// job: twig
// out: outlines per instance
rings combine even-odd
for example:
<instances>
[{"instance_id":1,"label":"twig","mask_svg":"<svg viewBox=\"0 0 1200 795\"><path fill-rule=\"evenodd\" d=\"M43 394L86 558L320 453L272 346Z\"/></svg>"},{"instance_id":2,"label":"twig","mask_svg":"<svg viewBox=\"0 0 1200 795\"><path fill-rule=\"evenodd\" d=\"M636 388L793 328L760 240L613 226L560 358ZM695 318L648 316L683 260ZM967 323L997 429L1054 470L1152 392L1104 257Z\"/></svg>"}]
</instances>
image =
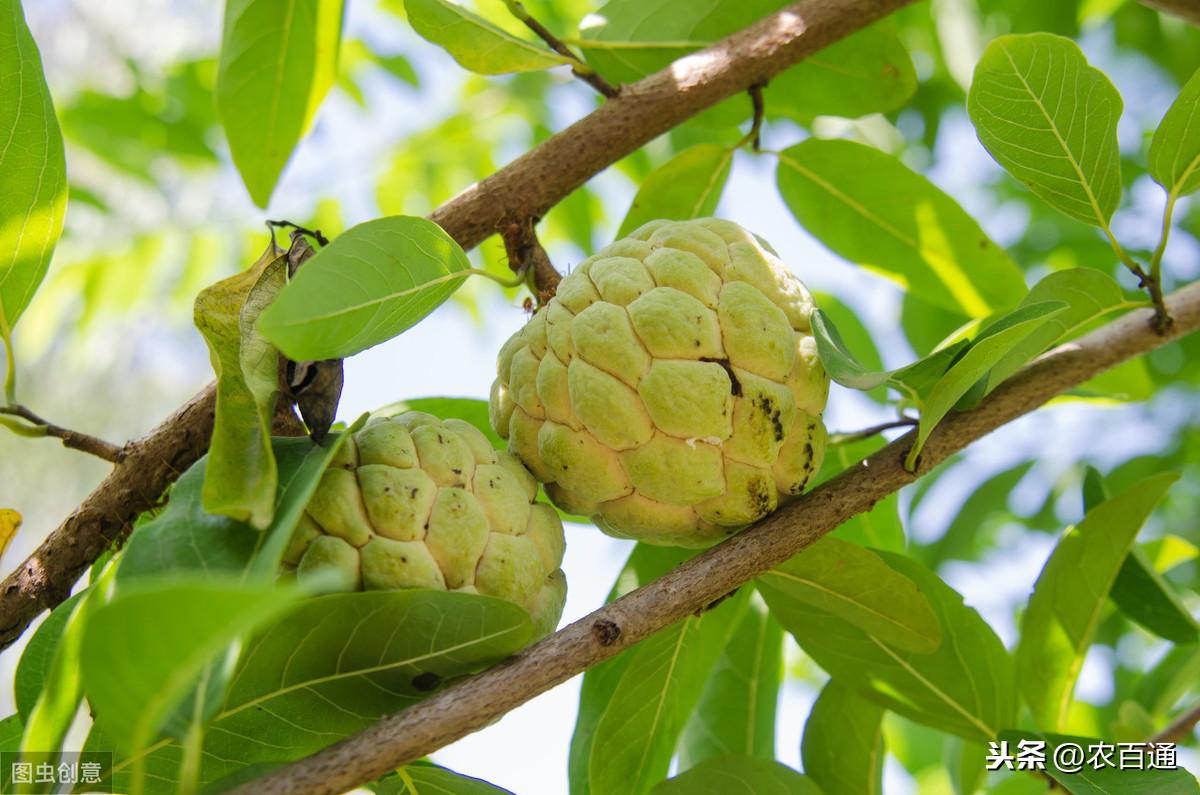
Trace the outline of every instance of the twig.
<instances>
[{"instance_id":1,"label":"twig","mask_svg":"<svg viewBox=\"0 0 1200 795\"><path fill-rule=\"evenodd\" d=\"M47 436L60 439L64 447L81 451L95 456L112 463L118 463L124 458L124 449L120 446L90 435L61 427L42 418L22 405L11 405L9 406L0 406L0 414L17 417L31 424L30 431L39 436Z\"/></svg>"},{"instance_id":2,"label":"twig","mask_svg":"<svg viewBox=\"0 0 1200 795\"><path fill-rule=\"evenodd\" d=\"M1197 704L1174 720L1166 727L1148 740L1149 744L1178 743L1189 737L1200 722L1200 704Z\"/></svg>"},{"instance_id":3,"label":"twig","mask_svg":"<svg viewBox=\"0 0 1200 795\"><path fill-rule=\"evenodd\" d=\"M886 430L917 425L920 422L918 418L903 416L897 420L881 423L858 431L837 433L830 434L828 442L832 445L841 445L871 437Z\"/></svg>"},{"instance_id":4,"label":"twig","mask_svg":"<svg viewBox=\"0 0 1200 795\"><path fill-rule=\"evenodd\" d=\"M1198 282L1176 292L1166 302L1177 322L1166 336L1149 328L1150 310L1136 310L1045 354L1000 385L974 409L950 413L928 437L917 473L906 472L903 461L913 441L911 432L778 511L751 528L688 561L662 577L601 608L496 667L453 684L425 700L311 756L284 767L233 791L239 795L330 794L343 792L434 751L490 723L512 709L674 623L794 555L853 516L870 510L879 500L903 487L969 444L1113 366L1200 328L1200 286Z\"/></svg>"},{"instance_id":5,"label":"twig","mask_svg":"<svg viewBox=\"0 0 1200 795\"><path fill-rule=\"evenodd\" d=\"M1193 0L1139 0L1142 4L1156 9L1166 14L1173 15L1188 22L1193 25L1200 26L1200 4Z\"/></svg>"},{"instance_id":6,"label":"twig","mask_svg":"<svg viewBox=\"0 0 1200 795\"><path fill-rule=\"evenodd\" d=\"M572 50L528 12L519 0L505 0L505 4L511 13L547 44L554 51L568 60L574 75L591 86L602 95L610 99L618 96L620 89L612 85L587 64Z\"/></svg>"},{"instance_id":7,"label":"twig","mask_svg":"<svg viewBox=\"0 0 1200 795\"><path fill-rule=\"evenodd\" d=\"M558 284L562 277L558 270L554 267L537 237L535 226L536 220L531 216L505 225L501 233L508 258L510 268L516 273L531 278L539 307L545 305L555 293Z\"/></svg>"},{"instance_id":8,"label":"twig","mask_svg":"<svg viewBox=\"0 0 1200 795\"><path fill-rule=\"evenodd\" d=\"M623 88L620 95L435 210L430 217L465 249L471 249L496 232L504 218L541 217L588 179L698 112L770 78L821 49L916 0L807 0L789 5L708 48L678 60L659 72ZM0 587L0 648L17 639L39 613L65 600L78 576L160 496L165 488L206 450L213 422L214 392L209 386L147 436L130 443L127 457Z\"/></svg>"},{"instance_id":9,"label":"twig","mask_svg":"<svg viewBox=\"0 0 1200 795\"><path fill-rule=\"evenodd\" d=\"M1161 334L1165 334L1172 324L1172 319L1165 305L1161 284L1161 273L1156 261L1148 272L1124 250L1109 227L1105 226L1103 230L1118 258L1132 274L1138 278L1138 286L1147 290L1155 310L1151 323L1152 327Z\"/></svg>"},{"instance_id":10,"label":"twig","mask_svg":"<svg viewBox=\"0 0 1200 795\"><path fill-rule=\"evenodd\" d=\"M765 107L763 93L766 83L751 85L747 90L751 99L753 112L751 129L738 145L740 146L749 143L754 152L760 151L762 125L765 117Z\"/></svg>"}]
</instances>

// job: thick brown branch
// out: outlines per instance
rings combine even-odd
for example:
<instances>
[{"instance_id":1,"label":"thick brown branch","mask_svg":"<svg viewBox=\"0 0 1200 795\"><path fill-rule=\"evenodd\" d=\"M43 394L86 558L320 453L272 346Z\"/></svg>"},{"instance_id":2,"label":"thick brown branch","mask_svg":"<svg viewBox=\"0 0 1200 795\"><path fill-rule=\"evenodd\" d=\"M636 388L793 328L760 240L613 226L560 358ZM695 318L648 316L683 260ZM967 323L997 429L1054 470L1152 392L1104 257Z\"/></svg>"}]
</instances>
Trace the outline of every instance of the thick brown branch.
<instances>
[{"instance_id":1,"label":"thick brown branch","mask_svg":"<svg viewBox=\"0 0 1200 795\"><path fill-rule=\"evenodd\" d=\"M691 560L666 575L579 620L504 663L454 685L405 711L388 716L369 728L318 753L235 790L242 795L338 793L374 779L485 726L508 711L718 599L754 577L788 559L853 516L869 511L879 500L901 488L974 441L1106 369L1200 328L1200 284L1194 284L1167 298L1175 323L1165 337L1151 328L1152 309L1127 314L1079 340L1057 347L1002 384L975 409L948 415L929 437L915 472L906 471L903 463L915 435L910 432L862 462L789 504L755 526Z\"/></svg>"},{"instance_id":2,"label":"thick brown branch","mask_svg":"<svg viewBox=\"0 0 1200 795\"><path fill-rule=\"evenodd\" d=\"M430 217L467 250L503 228L505 219L540 217L588 179L701 110L767 80L812 53L916 0L806 0L795 3L704 50L681 59L661 71L621 90L620 95L436 210ZM130 444L129 455L0 587L0 648L13 642L42 610L55 606L67 596L75 580L113 538L156 501L172 480L205 452L211 432L214 396L210 387L147 436Z\"/></svg>"},{"instance_id":3,"label":"thick brown branch","mask_svg":"<svg viewBox=\"0 0 1200 795\"><path fill-rule=\"evenodd\" d=\"M1147 741L1152 744L1169 743L1180 743L1190 736L1200 722L1200 704L1197 704L1177 718L1170 724Z\"/></svg>"},{"instance_id":4,"label":"thick brown branch","mask_svg":"<svg viewBox=\"0 0 1200 795\"><path fill-rule=\"evenodd\" d=\"M1194 25L1200 26L1200 0L1140 0L1143 4L1156 9L1164 13L1172 15L1184 20Z\"/></svg>"},{"instance_id":5,"label":"thick brown branch","mask_svg":"<svg viewBox=\"0 0 1200 795\"><path fill-rule=\"evenodd\" d=\"M64 447L87 453L113 463L121 461L124 455L123 448L100 438L61 427L42 418L24 406L14 405L10 406L0 406L0 413L17 417L35 426L36 430L43 435L60 439Z\"/></svg>"}]
</instances>

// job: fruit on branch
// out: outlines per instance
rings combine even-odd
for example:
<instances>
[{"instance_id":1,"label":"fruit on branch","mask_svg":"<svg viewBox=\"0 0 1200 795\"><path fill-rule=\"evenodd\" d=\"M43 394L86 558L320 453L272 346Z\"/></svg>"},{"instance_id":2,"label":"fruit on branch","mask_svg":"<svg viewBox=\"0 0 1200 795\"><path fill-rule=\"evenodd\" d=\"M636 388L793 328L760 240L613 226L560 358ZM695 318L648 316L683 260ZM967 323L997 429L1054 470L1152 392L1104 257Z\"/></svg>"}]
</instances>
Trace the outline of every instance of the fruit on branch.
<instances>
[{"instance_id":1,"label":"fruit on branch","mask_svg":"<svg viewBox=\"0 0 1200 795\"><path fill-rule=\"evenodd\" d=\"M490 404L491 423L564 511L589 516L608 534L664 545L704 547L756 521L802 490L820 466L826 439L821 417L828 393L828 378L819 361L810 327L811 295L762 241L732 222L713 218L682 222L654 221L596 253L562 280L553 299L501 348Z\"/></svg>"},{"instance_id":2,"label":"fruit on branch","mask_svg":"<svg viewBox=\"0 0 1200 795\"><path fill-rule=\"evenodd\" d=\"M430 588L478 593L508 600L529 609L537 638L552 632L557 624L565 601L566 585L561 566L565 543L561 519L550 505L536 501L537 483L521 463L508 452L495 450L485 434L459 418L443 420L419 411L392 417L375 417L345 442L310 501L284 556L284 567L302 577L314 570L333 568L345 574L354 589Z\"/></svg>"}]
</instances>

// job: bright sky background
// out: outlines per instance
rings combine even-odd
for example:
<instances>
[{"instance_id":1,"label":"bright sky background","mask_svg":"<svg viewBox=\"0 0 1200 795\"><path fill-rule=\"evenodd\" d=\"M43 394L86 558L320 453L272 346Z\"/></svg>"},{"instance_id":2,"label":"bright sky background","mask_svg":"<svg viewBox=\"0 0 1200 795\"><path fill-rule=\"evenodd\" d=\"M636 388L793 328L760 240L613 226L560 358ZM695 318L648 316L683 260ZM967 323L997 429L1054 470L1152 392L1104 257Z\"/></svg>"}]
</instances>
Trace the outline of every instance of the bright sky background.
<instances>
[{"instance_id":1,"label":"bright sky background","mask_svg":"<svg viewBox=\"0 0 1200 795\"><path fill-rule=\"evenodd\" d=\"M367 85L369 112L336 91L326 102L311 136L300 146L267 214L253 208L232 168L209 180L179 180L180 194L165 200L133 185L125 193L148 224L210 218L227 219L232 235L266 217L304 217L318 197L336 196L348 225L375 216L374 184L395 141L450 109L462 73L450 59L365 0L352 0L348 35L404 47L423 78L421 94L382 80ZM144 432L211 377L203 342L182 316L169 322L140 315L95 326L83 343L52 342L39 362L27 360L23 386L27 402L63 424L101 430L114 439ZM56 93L90 82L113 90L128 80L123 66L102 54L106 48L127 52L152 65L214 50L220 31L219 4L194 0L128 0L122 4L32 0L24 3ZM966 497L972 480L1008 467L1036 448L1044 458L1013 499L1037 505L1062 468L1085 457L1103 466L1156 446L1191 409L1164 402L1156 405L1153 425L1144 407L1050 407L976 444L962 473L942 479L909 532L923 540L939 533ZM494 352L526 319L519 306L506 303L499 290L485 285L484 323L476 326L458 306L447 304L405 335L347 361L341 420L399 399L441 395L486 397L494 374ZM912 356L899 331L899 293L890 284L836 259L797 226L773 189L773 158L740 154L718 213L765 237L810 287L845 296L869 321L888 365L901 365ZM580 679L575 679L515 710L500 722L435 754L435 761L525 795L557 795L566 791L566 762ZM46 443L0 437L0 502L23 510L28 524L2 563L11 569L102 475L104 467ZM1001 545L983 565L953 565L943 574L1011 645L1015 638L1013 605L1027 595L1053 542L1051 537L1002 534ZM997 212L977 185L995 169L962 116L950 118L931 178L963 203L1002 244L1021 234L1024 219L1010 211ZM565 569L570 587L564 623L599 607L631 546L588 527L569 525ZM1138 63L1124 63L1112 73L1127 102L1127 115L1160 114L1168 101L1163 84ZM781 761L799 768L799 736L815 689L792 681L786 687L780 710L778 744ZM854 430L892 417L875 404L835 385L825 420L831 430ZM610 211L608 240L634 192L625 178L609 173L594 182ZM1108 662L1090 656L1078 692L1099 701L1108 697ZM1117 219L1122 234L1147 237L1158 230L1150 215L1135 210ZM914 792L913 782L897 763L888 763L888 794ZM782 123L766 129L767 148L793 144L800 131ZM1200 252L1171 249L1181 276L1200 272ZM586 95L557 93L574 98L557 112L563 124L586 111ZM120 234L84 215L71 220L102 237ZM551 250L560 269L573 265L585 252ZM14 648L0 657L0 673L8 682L18 655ZM1088 41L1089 56L1104 66L1107 49L1103 41ZM96 166L80 156L69 167L85 171ZM1162 199L1146 191L1146 207L1155 208ZM5 687L0 708L11 707L11 692Z\"/></svg>"}]
</instances>

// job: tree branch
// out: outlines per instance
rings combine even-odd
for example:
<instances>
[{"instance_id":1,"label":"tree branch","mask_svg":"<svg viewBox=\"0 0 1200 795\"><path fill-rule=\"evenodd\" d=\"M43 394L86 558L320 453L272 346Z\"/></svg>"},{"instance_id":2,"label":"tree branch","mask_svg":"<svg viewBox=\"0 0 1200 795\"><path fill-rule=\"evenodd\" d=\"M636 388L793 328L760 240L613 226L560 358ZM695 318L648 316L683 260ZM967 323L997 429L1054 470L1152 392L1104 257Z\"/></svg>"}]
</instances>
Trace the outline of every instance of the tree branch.
<instances>
[{"instance_id":1,"label":"tree branch","mask_svg":"<svg viewBox=\"0 0 1200 795\"><path fill-rule=\"evenodd\" d=\"M1200 2L1196 0L1141 0L1142 4L1148 6L1166 14L1175 16L1193 25L1200 26Z\"/></svg>"},{"instance_id":2,"label":"tree branch","mask_svg":"<svg viewBox=\"0 0 1200 795\"><path fill-rule=\"evenodd\" d=\"M620 89L613 86L580 58L579 56L528 12L519 0L505 0L506 5L511 13L537 35L554 51L568 60L574 75L592 87L598 92L609 99L616 97Z\"/></svg>"},{"instance_id":3,"label":"tree branch","mask_svg":"<svg viewBox=\"0 0 1200 795\"><path fill-rule=\"evenodd\" d=\"M1174 293L1166 302L1176 322L1164 337L1152 327L1153 309L1137 310L1044 355L1005 382L973 410L949 414L928 438L915 472L907 472L903 462L914 440L913 431L753 526L650 583L605 606L510 659L474 677L461 680L429 698L315 754L234 790L239 795L265 795L338 793L370 781L399 766L415 760L485 726L512 709L692 613L793 556L853 516L869 511L878 501L910 483L974 441L1105 370L1200 328L1200 286L1198 282Z\"/></svg>"},{"instance_id":4,"label":"tree branch","mask_svg":"<svg viewBox=\"0 0 1200 795\"><path fill-rule=\"evenodd\" d=\"M1147 741L1151 744L1180 743L1190 736L1200 722L1200 704L1197 704L1180 716L1161 731L1157 733Z\"/></svg>"},{"instance_id":5,"label":"tree branch","mask_svg":"<svg viewBox=\"0 0 1200 795\"><path fill-rule=\"evenodd\" d=\"M811 54L916 0L801 0L702 51L681 58L662 71L623 88L619 96L437 209L430 217L467 250L505 227L505 219L540 217L588 179L701 110L767 80ZM129 444L127 456L72 515L66 519L26 561L0 584L0 649L12 643L39 613L65 600L78 576L112 541L122 536L139 513L151 507L173 480L206 451L212 427L215 394L209 386L148 435Z\"/></svg>"},{"instance_id":6,"label":"tree branch","mask_svg":"<svg viewBox=\"0 0 1200 795\"><path fill-rule=\"evenodd\" d=\"M47 436L60 439L64 447L87 453L116 464L123 458L123 451L121 447L100 438L65 428L49 422L22 405L12 405L8 406L0 406L0 414L16 417L27 422L32 426L25 430L13 429L22 434L27 432L41 436Z\"/></svg>"}]
</instances>

